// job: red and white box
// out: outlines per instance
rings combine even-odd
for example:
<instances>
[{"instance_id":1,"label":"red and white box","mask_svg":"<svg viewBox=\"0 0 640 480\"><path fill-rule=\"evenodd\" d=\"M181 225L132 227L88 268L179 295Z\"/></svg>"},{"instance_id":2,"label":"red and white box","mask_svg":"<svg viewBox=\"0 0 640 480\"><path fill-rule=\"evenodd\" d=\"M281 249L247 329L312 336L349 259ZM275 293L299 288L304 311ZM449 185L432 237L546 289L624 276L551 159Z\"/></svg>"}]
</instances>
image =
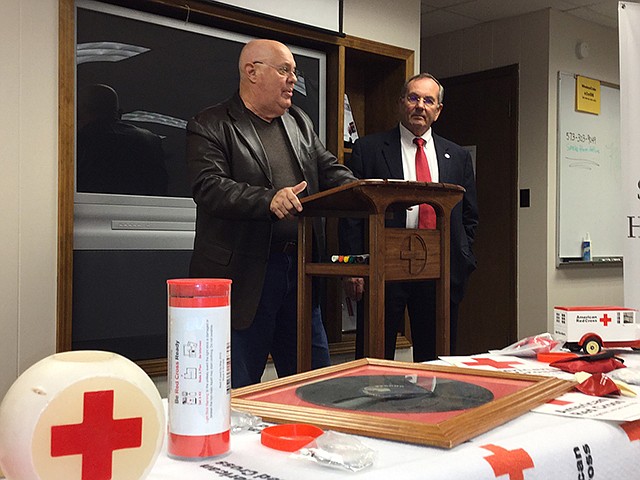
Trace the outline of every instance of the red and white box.
<instances>
[{"instance_id":1,"label":"red and white box","mask_svg":"<svg viewBox=\"0 0 640 480\"><path fill-rule=\"evenodd\" d=\"M614 306L555 306L554 311L554 336L557 340L565 342L565 347L574 350L583 349L586 353L593 354L598 353L602 347L625 347L640 348L640 325L636 323L637 313L636 309Z\"/></svg>"}]
</instances>

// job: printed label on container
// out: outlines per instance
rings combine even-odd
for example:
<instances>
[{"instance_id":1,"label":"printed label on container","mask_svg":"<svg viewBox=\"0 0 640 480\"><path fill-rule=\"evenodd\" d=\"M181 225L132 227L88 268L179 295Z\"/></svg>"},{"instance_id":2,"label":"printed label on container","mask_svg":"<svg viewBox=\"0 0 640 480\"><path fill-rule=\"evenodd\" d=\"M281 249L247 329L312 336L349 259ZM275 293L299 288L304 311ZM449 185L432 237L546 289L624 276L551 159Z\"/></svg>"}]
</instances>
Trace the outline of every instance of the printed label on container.
<instances>
[{"instance_id":1,"label":"printed label on container","mask_svg":"<svg viewBox=\"0 0 640 480\"><path fill-rule=\"evenodd\" d=\"M168 404L168 412L169 432L181 435L212 435L227 431L230 427L230 392L231 388L230 365L230 306L209 308L193 308L169 307L169 340L168 381L169 385Z\"/></svg>"}]
</instances>

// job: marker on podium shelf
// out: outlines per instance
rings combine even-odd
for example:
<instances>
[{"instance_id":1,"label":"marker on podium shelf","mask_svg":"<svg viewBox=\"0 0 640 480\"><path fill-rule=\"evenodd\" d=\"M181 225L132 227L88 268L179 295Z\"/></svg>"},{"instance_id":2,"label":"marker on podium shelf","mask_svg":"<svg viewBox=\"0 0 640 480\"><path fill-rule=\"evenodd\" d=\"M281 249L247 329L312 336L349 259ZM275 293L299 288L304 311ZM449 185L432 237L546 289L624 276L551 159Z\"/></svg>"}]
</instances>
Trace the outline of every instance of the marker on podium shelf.
<instances>
[{"instance_id":1,"label":"marker on podium shelf","mask_svg":"<svg viewBox=\"0 0 640 480\"><path fill-rule=\"evenodd\" d=\"M582 242L582 260L585 261L591 261L591 245L589 233L587 232Z\"/></svg>"}]
</instances>

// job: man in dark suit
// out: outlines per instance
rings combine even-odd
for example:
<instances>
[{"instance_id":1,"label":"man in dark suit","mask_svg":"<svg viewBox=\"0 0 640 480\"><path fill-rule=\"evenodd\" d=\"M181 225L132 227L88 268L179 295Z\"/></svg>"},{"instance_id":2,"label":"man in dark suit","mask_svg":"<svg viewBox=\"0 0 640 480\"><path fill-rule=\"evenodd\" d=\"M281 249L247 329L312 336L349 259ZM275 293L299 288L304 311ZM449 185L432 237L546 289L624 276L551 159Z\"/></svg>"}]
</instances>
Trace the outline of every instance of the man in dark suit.
<instances>
[{"instance_id":1,"label":"man in dark suit","mask_svg":"<svg viewBox=\"0 0 640 480\"><path fill-rule=\"evenodd\" d=\"M436 135L431 128L443 108L444 88L431 74L422 73L411 78L404 84L399 101L400 124L392 130L363 137L354 144L352 155L345 163L359 179L373 178L414 180L456 184L465 187L463 199L451 212L451 287L450 292L451 348L455 352L458 310L469 276L476 266L476 260L471 250L478 221L477 199L472 160L469 152L454 143ZM403 325L405 308L409 312L414 361L418 362L435 359L435 285L433 281L417 282L388 282L385 291L385 358L394 359L397 333ZM404 210L395 210L386 223L386 227L405 228L435 228L435 217L423 205ZM354 254L363 253L363 221L349 220L341 223L341 252ZM364 290L364 281L360 278L348 278L344 283L347 296L359 301ZM356 358L363 355L363 310L359 307L356 343ZM423 177L423 172L431 177Z\"/></svg>"},{"instance_id":2,"label":"man in dark suit","mask_svg":"<svg viewBox=\"0 0 640 480\"><path fill-rule=\"evenodd\" d=\"M291 102L296 81L296 63L290 50L283 43L267 40L254 40L245 45L239 57L240 82L239 92L223 103L206 109L195 116L187 125L187 160L193 179L193 196L197 206L196 234L190 272L191 277L232 278L231 312L232 327L231 338L232 384L234 388L259 382L270 353L279 376L289 375L297 372L297 223L294 215L303 209L299 197L354 181L355 177L321 143L308 116ZM328 345L319 310L316 306L312 321L312 367L329 366ZM322 222L318 220L314 226L316 252L322 252L325 242Z\"/></svg>"}]
</instances>

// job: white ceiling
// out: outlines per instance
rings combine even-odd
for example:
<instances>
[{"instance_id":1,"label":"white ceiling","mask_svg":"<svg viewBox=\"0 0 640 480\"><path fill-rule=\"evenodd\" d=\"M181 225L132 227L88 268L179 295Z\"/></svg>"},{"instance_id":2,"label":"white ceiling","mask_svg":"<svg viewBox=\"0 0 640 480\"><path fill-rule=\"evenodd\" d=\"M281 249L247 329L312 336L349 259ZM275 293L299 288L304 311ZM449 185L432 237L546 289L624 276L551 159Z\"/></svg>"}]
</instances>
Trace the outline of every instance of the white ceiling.
<instances>
[{"instance_id":1,"label":"white ceiling","mask_svg":"<svg viewBox=\"0 0 640 480\"><path fill-rule=\"evenodd\" d=\"M503 18L516 16L547 8L552 8L610 28L617 29L617 18L618 0L421 0L421 36L426 37L467 28L483 23ZM629 0L634 3L640 3L640 0Z\"/></svg>"}]
</instances>

